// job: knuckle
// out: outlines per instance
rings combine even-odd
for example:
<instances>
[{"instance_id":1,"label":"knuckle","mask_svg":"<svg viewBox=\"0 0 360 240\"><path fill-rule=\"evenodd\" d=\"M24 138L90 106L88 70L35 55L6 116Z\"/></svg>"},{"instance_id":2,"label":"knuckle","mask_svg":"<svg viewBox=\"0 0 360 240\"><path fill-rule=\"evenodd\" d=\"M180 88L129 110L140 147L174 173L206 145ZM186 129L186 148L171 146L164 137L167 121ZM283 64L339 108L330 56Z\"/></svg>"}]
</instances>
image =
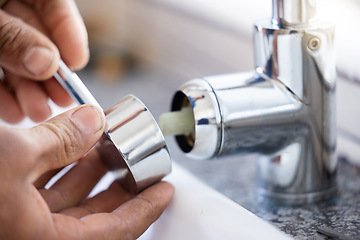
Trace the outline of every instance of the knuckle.
<instances>
[{"instance_id":1,"label":"knuckle","mask_svg":"<svg viewBox=\"0 0 360 240\"><path fill-rule=\"evenodd\" d=\"M129 224L128 220L126 219L121 215L117 215L116 218L114 215L114 222L117 222L116 227L118 230L120 239L129 240L133 240L137 239L136 235L133 231Z\"/></svg>"},{"instance_id":2,"label":"knuckle","mask_svg":"<svg viewBox=\"0 0 360 240\"><path fill-rule=\"evenodd\" d=\"M8 54L15 54L21 51L21 43L25 35L25 28L20 27L22 26L21 21L20 19L1 19L0 22L0 53L1 55L5 53Z\"/></svg>"},{"instance_id":3,"label":"knuckle","mask_svg":"<svg viewBox=\"0 0 360 240\"><path fill-rule=\"evenodd\" d=\"M139 205L143 207L142 208L146 210L148 212L146 213L152 214L154 209L155 207L156 209L156 207L153 202L148 199L147 198L142 196L143 195L138 195L137 198L138 202L139 200Z\"/></svg>"},{"instance_id":4,"label":"knuckle","mask_svg":"<svg viewBox=\"0 0 360 240\"><path fill-rule=\"evenodd\" d=\"M57 158L66 160L66 159L70 158L78 152L80 146L81 140L81 134L76 125L68 126L67 124L63 124L58 122L51 122L53 123L46 122L48 123L44 123L44 126L48 128L53 135L55 135L56 136L51 138L55 147L58 151L53 151L58 154Z\"/></svg>"},{"instance_id":5,"label":"knuckle","mask_svg":"<svg viewBox=\"0 0 360 240\"><path fill-rule=\"evenodd\" d=\"M148 222L153 222L158 218L159 214L159 209L157 205L158 204L156 204L150 200L138 194L137 199L139 201L139 205L143 210L145 214L144 219L145 217Z\"/></svg>"}]
</instances>

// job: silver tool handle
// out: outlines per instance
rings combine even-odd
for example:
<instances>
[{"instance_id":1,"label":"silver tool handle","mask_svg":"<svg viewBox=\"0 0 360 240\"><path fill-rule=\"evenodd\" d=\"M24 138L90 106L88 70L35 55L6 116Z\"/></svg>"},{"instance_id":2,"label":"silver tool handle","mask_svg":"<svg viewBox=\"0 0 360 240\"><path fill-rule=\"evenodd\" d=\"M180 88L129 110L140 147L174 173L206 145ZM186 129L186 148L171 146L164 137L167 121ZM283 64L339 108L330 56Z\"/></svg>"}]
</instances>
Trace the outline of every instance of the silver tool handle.
<instances>
[{"instance_id":1,"label":"silver tool handle","mask_svg":"<svg viewBox=\"0 0 360 240\"><path fill-rule=\"evenodd\" d=\"M76 73L72 72L66 65L62 60L60 60L59 65L59 70L53 75L72 98L81 105L84 104L92 104L101 107L100 105L81 80Z\"/></svg>"}]
</instances>

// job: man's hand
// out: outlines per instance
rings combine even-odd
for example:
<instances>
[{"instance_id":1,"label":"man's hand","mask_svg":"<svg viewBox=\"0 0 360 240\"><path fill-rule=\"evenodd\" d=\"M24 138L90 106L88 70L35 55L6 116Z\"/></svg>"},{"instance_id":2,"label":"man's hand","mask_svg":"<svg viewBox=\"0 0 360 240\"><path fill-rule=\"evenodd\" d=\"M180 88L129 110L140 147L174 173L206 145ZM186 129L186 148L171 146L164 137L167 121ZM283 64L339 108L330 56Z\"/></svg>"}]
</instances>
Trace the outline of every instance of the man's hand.
<instances>
[{"instance_id":1,"label":"man's hand","mask_svg":"<svg viewBox=\"0 0 360 240\"><path fill-rule=\"evenodd\" d=\"M28 115L34 121L43 121L51 115L51 110L47 104L49 96L57 104L61 106L68 106L73 102L65 91L52 76L57 71L60 55L70 68L77 69L84 67L88 61L89 54L87 34L85 26L75 4L74 0L8 0L0 11L0 64L4 73L4 77L0 82L0 118L12 123L18 122Z\"/></svg>"},{"instance_id":2,"label":"man's hand","mask_svg":"<svg viewBox=\"0 0 360 240\"><path fill-rule=\"evenodd\" d=\"M173 193L173 187L165 182L158 183L139 194L135 196L124 191L116 181L106 191L102 192L90 199L86 198L96 184L107 171L93 146L101 136L104 130L105 120L102 112L93 106L83 105L58 116L30 129L14 129L6 127L0 127L0 174L1 178L0 187L0 239L87 239L135 239L145 231L160 215L169 201ZM52 176L61 169L78 160L77 164L49 189L44 189L45 185Z\"/></svg>"}]
</instances>

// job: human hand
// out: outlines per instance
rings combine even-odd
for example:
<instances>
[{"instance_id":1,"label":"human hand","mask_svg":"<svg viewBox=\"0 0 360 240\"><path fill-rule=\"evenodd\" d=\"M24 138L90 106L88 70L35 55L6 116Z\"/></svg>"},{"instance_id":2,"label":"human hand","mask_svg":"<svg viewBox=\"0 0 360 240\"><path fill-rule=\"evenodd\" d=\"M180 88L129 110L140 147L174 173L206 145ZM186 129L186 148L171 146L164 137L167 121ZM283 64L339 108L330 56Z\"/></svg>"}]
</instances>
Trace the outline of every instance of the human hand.
<instances>
[{"instance_id":1,"label":"human hand","mask_svg":"<svg viewBox=\"0 0 360 240\"><path fill-rule=\"evenodd\" d=\"M60 85L52 76L57 71L60 55L69 67L75 70L84 67L88 61L89 55L87 34L85 26L79 13L74 0L7 0L0 10L0 65L5 75L0 82L0 118L11 123L19 122L26 116L37 122L47 119L52 114L47 102L49 97L60 106L68 106L73 102Z\"/></svg>"},{"instance_id":2,"label":"human hand","mask_svg":"<svg viewBox=\"0 0 360 240\"><path fill-rule=\"evenodd\" d=\"M93 106L83 105L77 108L70 110L31 129L14 129L6 127L0 127L0 174L1 178L0 187L0 239L68 239L135 239L145 231L160 215L169 201L173 193L173 187L164 181L154 185L135 196L124 191L116 181L107 190L102 192L90 199L85 199L94 186L107 171L100 160L95 148L91 149L103 133L105 122L103 114ZM59 169L76 161L79 162L49 189L43 188L49 180Z\"/></svg>"}]
</instances>

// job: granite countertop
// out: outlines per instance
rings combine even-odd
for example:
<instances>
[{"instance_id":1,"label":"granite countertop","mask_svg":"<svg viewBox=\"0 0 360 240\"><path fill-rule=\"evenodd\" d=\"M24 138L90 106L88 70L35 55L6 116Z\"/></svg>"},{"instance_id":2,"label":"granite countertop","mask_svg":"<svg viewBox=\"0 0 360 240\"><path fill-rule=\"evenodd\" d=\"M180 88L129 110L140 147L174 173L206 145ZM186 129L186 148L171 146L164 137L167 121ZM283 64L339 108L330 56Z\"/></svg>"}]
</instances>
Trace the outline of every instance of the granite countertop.
<instances>
[{"instance_id":1,"label":"granite countertop","mask_svg":"<svg viewBox=\"0 0 360 240\"><path fill-rule=\"evenodd\" d=\"M338 195L331 200L319 203L297 207L275 206L270 206L259 203L256 199L254 191L256 187L256 171L255 156L247 157L236 157L214 161L196 162L190 160L186 160L181 163L197 176L210 185L261 218L272 223L281 230L291 235L296 239L332 239L318 232L318 227L324 227L329 228L348 237L348 239L360 239L360 168L349 164L345 159L339 158L338 171L338 176L337 178L339 191Z\"/></svg>"},{"instance_id":2,"label":"granite countertop","mask_svg":"<svg viewBox=\"0 0 360 240\"><path fill-rule=\"evenodd\" d=\"M315 239L327 239L324 235L317 233L318 227L328 227L346 236L350 239L360 239L360 168L349 164L345 159L339 158L337 182L339 190L337 196L330 200L316 204L290 208L288 207L280 207L271 209L267 209L258 204L255 204L250 201L238 202L263 219L272 222L282 230L298 239L310 238Z\"/></svg>"},{"instance_id":3,"label":"granite countertop","mask_svg":"<svg viewBox=\"0 0 360 240\"><path fill-rule=\"evenodd\" d=\"M329 227L334 230L345 235L350 239L360 239L360 167L353 166L343 158L339 158L338 173L338 179L339 193L337 197L327 202L299 207L271 207L258 203L255 196L256 180L256 155L236 156L207 161L198 161L187 159L177 147L172 138L167 138L168 146L173 159L209 185L249 210L261 218L273 224L296 239L331 239L317 231L318 227ZM131 93L139 97L148 107L156 119L163 112L168 111L173 93L185 78L164 72L148 72L132 75L121 81L109 82L96 81L96 75L88 71L80 72L80 76L102 106L106 109L127 94Z\"/></svg>"}]
</instances>

